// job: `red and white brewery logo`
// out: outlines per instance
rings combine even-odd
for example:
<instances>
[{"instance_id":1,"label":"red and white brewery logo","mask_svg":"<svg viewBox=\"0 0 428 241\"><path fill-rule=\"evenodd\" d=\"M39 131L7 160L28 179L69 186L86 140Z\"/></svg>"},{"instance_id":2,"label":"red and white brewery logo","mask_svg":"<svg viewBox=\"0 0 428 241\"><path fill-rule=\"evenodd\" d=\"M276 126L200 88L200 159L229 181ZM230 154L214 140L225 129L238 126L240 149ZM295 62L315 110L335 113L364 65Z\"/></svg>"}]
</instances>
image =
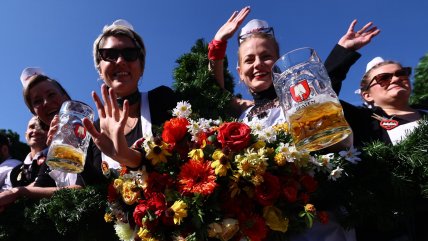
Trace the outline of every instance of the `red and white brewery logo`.
<instances>
[{"instance_id":1,"label":"red and white brewery logo","mask_svg":"<svg viewBox=\"0 0 428 241\"><path fill-rule=\"evenodd\" d=\"M310 95L310 89L306 79L302 81L301 81L296 84L291 86L290 89L291 94L294 101L299 102L306 100Z\"/></svg>"},{"instance_id":2,"label":"red and white brewery logo","mask_svg":"<svg viewBox=\"0 0 428 241\"><path fill-rule=\"evenodd\" d=\"M74 132L75 136L79 137L77 138L84 139L86 136L86 130L84 126L80 123L74 123L73 128L74 128Z\"/></svg>"}]
</instances>

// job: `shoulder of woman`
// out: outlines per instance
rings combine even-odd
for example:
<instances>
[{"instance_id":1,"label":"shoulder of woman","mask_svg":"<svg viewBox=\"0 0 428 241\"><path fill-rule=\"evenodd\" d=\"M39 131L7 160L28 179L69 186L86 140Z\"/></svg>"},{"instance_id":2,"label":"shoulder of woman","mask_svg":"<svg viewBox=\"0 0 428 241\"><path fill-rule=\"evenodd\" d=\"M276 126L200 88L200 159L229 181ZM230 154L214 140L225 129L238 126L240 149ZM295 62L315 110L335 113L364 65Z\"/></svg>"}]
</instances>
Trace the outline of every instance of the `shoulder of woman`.
<instances>
[{"instance_id":1,"label":"shoulder of woman","mask_svg":"<svg viewBox=\"0 0 428 241\"><path fill-rule=\"evenodd\" d=\"M158 94L175 94L175 92L169 87L162 85L163 86L159 86L149 91L148 90L149 95Z\"/></svg>"}]
</instances>

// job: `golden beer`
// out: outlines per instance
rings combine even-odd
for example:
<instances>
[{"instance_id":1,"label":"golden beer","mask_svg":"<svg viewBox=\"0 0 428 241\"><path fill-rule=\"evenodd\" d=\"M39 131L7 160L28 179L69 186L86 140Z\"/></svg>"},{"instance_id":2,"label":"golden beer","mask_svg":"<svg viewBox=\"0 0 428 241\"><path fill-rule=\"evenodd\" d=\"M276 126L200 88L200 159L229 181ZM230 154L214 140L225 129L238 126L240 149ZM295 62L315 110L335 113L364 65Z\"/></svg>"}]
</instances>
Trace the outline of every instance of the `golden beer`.
<instances>
[{"instance_id":1,"label":"golden beer","mask_svg":"<svg viewBox=\"0 0 428 241\"><path fill-rule=\"evenodd\" d=\"M340 104L330 101L322 103L317 103L303 108L297 111L289 117L290 132L294 140L296 148L300 150L315 151L332 145L346 138L352 132L344 117L342 108Z\"/></svg>"},{"instance_id":2,"label":"golden beer","mask_svg":"<svg viewBox=\"0 0 428 241\"><path fill-rule=\"evenodd\" d=\"M70 145L62 144L52 144L49 150L47 162L47 165L51 167L51 169L56 169L68 172L74 173L78 173L82 172L84 168L85 154L81 151L77 149Z\"/></svg>"}]
</instances>

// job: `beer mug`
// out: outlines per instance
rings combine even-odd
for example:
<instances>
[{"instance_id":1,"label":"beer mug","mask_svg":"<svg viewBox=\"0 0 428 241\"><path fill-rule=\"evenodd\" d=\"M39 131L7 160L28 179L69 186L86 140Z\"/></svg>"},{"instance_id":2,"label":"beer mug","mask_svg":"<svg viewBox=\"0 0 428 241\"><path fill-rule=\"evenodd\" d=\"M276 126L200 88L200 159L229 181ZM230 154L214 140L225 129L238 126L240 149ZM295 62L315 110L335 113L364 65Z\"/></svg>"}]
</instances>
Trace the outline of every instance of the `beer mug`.
<instances>
[{"instance_id":1,"label":"beer mug","mask_svg":"<svg viewBox=\"0 0 428 241\"><path fill-rule=\"evenodd\" d=\"M280 104L289 124L289 129L294 141L297 150L316 151L332 145L339 142L349 136L352 132L344 117L343 111L337 96L333 90L326 70L313 48L301 48L289 52L279 58L275 63L272 69L273 82Z\"/></svg>"},{"instance_id":2,"label":"beer mug","mask_svg":"<svg viewBox=\"0 0 428 241\"><path fill-rule=\"evenodd\" d=\"M47 165L52 169L73 173L79 173L83 171L85 162L86 154L90 139L90 136L83 124L83 118L86 117L93 121L94 117L94 112L92 108L86 104L78 101L67 101L62 104L59 114L60 121L58 130L54 136L47 155Z\"/></svg>"}]
</instances>

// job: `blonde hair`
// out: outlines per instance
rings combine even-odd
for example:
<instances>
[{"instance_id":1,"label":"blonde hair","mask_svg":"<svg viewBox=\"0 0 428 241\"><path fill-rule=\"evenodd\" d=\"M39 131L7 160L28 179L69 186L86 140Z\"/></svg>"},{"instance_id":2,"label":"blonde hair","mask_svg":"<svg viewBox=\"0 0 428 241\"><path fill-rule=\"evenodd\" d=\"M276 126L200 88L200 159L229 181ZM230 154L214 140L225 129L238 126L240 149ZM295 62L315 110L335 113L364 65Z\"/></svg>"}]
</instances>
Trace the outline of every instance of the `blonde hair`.
<instances>
[{"instance_id":1,"label":"blonde hair","mask_svg":"<svg viewBox=\"0 0 428 241\"><path fill-rule=\"evenodd\" d=\"M274 45L275 53L276 53L278 58L279 58L280 54L279 49L279 45L275 37L270 34L262 33L263 32L258 32L251 35L244 39L243 40L239 45L238 52L238 63L239 67L241 63L240 49L243 43L249 39L252 38L258 38L272 40Z\"/></svg>"}]
</instances>

